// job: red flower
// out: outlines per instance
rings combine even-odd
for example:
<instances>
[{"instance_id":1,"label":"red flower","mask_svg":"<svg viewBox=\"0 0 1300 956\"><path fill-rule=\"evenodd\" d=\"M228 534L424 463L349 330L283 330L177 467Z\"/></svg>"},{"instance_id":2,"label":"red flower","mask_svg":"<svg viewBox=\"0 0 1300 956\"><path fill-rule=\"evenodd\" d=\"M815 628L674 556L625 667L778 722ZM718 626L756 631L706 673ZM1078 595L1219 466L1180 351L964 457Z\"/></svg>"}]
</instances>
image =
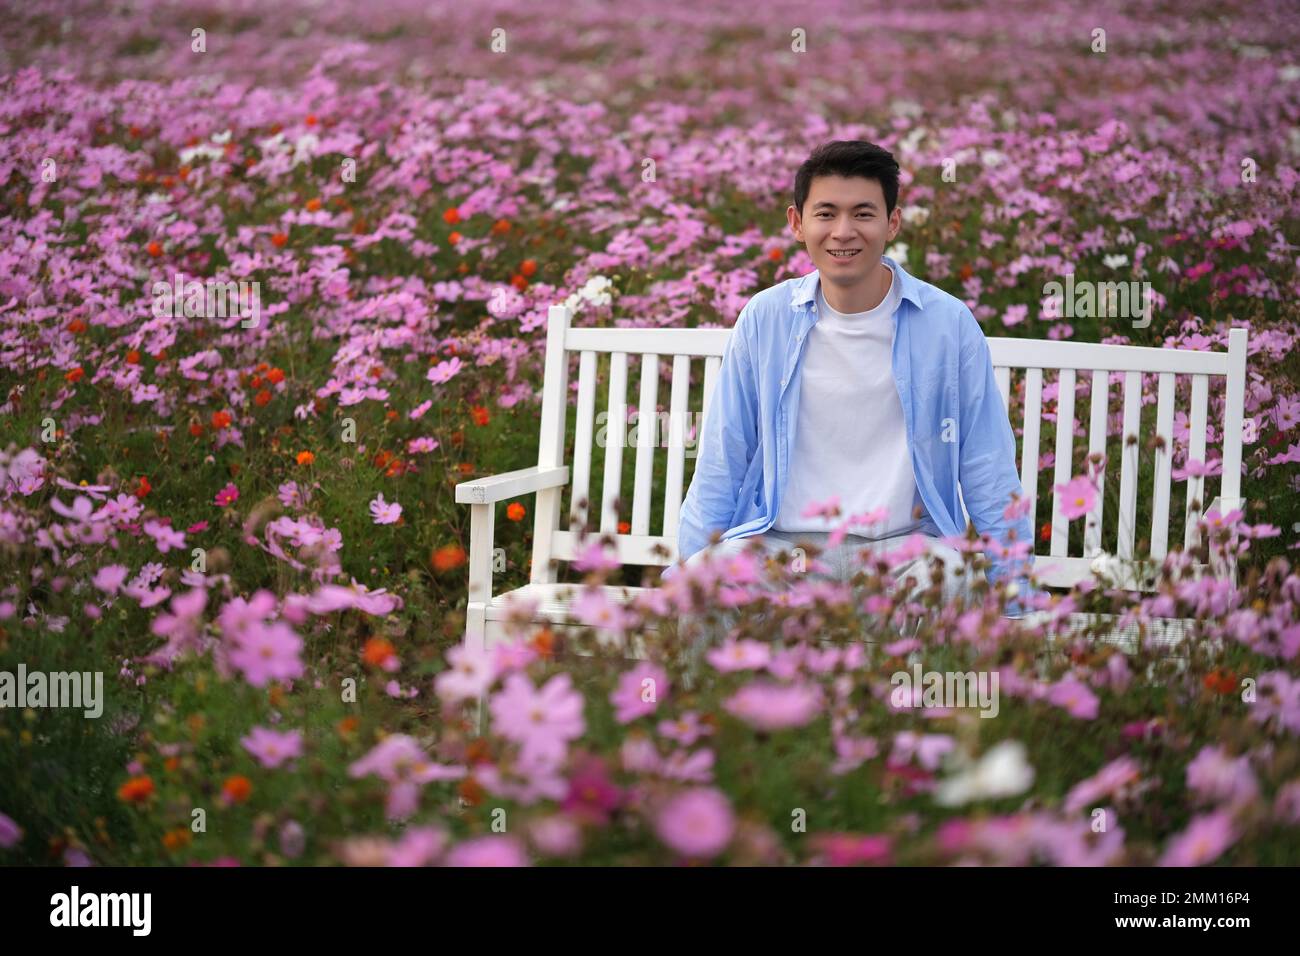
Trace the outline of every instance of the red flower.
<instances>
[{"instance_id":1,"label":"red flower","mask_svg":"<svg viewBox=\"0 0 1300 956\"><path fill-rule=\"evenodd\" d=\"M1039 534L1041 540L1045 542L1050 540L1052 535L1052 528L1050 522L1045 522L1040 528Z\"/></svg>"},{"instance_id":2,"label":"red flower","mask_svg":"<svg viewBox=\"0 0 1300 956\"><path fill-rule=\"evenodd\" d=\"M222 792L224 797L231 802L238 803L246 801L252 792L252 783L247 777L240 775L235 775L228 778L223 785Z\"/></svg>"},{"instance_id":3,"label":"red flower","mask_svg":"<svg viewBox=\"0 0 1300 956\"><path fill-rule=\"evenodd\" d=\"M229 412L225 411L219 411L213 413L211 417L211 423L214 430L222 430L229 427L232 422L232 418Z\"/></svg>"},{"instance_id":4,"label":"red flower","mask_svg":"<svg viewBox=\"0 0 1300 956\"><path fill-rule=\"evenodd\" d=\"M141 500L147 496L152 490L152 486L147 477L141 476L138 481L138 484L134 492L135 496Z\"/></svg>"},{"instance_id":5,"label":"red flower","mask_svg":"<svg viewBox=\"0 0 1300 956\"><path fill-rule=\"evenodd\" d=\"M445 211L443 215L444 221L451 225L456 225L461 221L461 217L457 208L451 207Z\"/></svg>"},{"instance_id":6,"label":"red flower","mask_svg":"<svg viewBox=\"0 0 1300 956\"><path fill-rule=\"evenodd\" d=\"M506 514L507 518L512 521L520 521L525 517L526 511L525 506L518 502L513 502L507 506Z\"/></svg>"},{"instance_id":7,"label":"red flower","mask_svg":"<svg viewBox=\"0 0 1300 956\"><path fill-rule=\"evenodd\" d=\"M435 571L444 572L452 570L465 563L466 557L464 549L460 545L452 543L444 546L434 551L431 557L431 562Z\"/></svg>"},{"instance_id":8,"label":"red flower","mask_svg":"<svg viewBox=\"0 0 1300 956\"><path fill-rule=\"evenodd\" d=\"M482 406L476 405L471 407L470 412L475 424L483 427L489 423L490 417L488 410Z\"/></svg>"},{"instance_id":9,"label":"red flower","mask_svg":"<svg viewBox=\"0 0 1300 956\"><path fill-rule=\"evenodd\" d=\"M154 794L154 784L149 776L137 776L129 779L118 788L117 795L123 802L142 803L148 800Z\"/></svg>"}]
</instances>

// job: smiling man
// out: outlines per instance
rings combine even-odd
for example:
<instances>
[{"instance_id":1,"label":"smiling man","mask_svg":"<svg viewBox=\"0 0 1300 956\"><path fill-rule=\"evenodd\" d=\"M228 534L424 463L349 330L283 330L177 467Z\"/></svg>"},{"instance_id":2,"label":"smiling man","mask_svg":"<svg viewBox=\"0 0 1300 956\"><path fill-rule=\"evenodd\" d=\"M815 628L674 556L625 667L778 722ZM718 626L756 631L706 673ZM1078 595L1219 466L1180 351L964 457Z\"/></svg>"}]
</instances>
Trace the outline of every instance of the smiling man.
<instances>
[{"instance_id":1,"label":"smiling man","mask_svg":"<svg viewBox=\"0 0 1300 956\"><path fill-rule=\"evenodd\" d=\"M1015 462L1015 441L994 378L988 345L971 311L957 298L910 275L883 252L900 233L899 168L891 153L866 141L838 141L819 146L798 170L787 218L794 237L805 245L817 269L757 293L742 309L725 351L702 434L694 477L680 510L679 565L742 550L756 541L770 552L813 543L836 579L846 580L858 570L857 552L889 550L920 533L925 550L897 573L924 573L933 556L943 561L945 598L952 600L966 591L959 553L937 539L966 532L964 507L979 534L990 536L988 580L1014 580L1019 595L1007 609L1018 616L1030 590L1025 559L1032 545L1030 517L1009 506L1023 494ZM874 515L835 547L829 547L831 531L848 517ZM837 518L816 507L834 499L840 504Z\"/></svg>"}]
</instances>

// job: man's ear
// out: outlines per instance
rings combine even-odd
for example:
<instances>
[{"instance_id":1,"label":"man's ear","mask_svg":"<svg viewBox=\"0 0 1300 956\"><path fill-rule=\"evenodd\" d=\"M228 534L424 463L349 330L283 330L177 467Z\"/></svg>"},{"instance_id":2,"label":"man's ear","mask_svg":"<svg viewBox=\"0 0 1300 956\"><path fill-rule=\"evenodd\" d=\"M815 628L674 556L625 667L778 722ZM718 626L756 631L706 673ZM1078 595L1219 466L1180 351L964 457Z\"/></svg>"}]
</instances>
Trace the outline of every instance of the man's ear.
<instances>
[{"instance_id":1,"label":"man's ear","mask_svg":"<svg viewBox=\"0 0 1300 956\"><path fill-rule=\"evenodd\" d=\"M805 241L802 235L802 226L800 213L792 203L787 209L787 221L796 240L801 243Z\"/></svg>"},{"instance_id":2,"label":"man's ear","mask_svg":"<svg viewBox=\"0 0 1300 956\"><path fill-rule=\"evenodd\" d=\"M896 205L889 218L888 241L891 242L896 238L901 228L901 207Z\"/></svg>"}]
</instances>

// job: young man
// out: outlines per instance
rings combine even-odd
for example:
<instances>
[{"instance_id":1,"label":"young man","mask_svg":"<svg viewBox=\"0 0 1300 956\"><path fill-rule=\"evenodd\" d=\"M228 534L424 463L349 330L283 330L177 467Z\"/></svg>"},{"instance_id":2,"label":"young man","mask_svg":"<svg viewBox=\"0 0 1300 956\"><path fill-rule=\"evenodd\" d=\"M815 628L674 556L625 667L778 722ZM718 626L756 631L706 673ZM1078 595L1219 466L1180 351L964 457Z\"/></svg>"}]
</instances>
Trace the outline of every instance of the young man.
<instances>
[{"instance_id":1,"label":"young man","mask_svg":"<svg viewBox=\"0 0 1300 956\"><path fill-rule=\"evenodd\" d=\"M990 584L1009 577L1020 591L1007 612L1019 616L1030 591L1024 554L1032 552L1031 517L1007 508L1023 492L1015 463L1015 440L995 382L987 341L971 312L958 298L911 276L883 252L899 233L898 166L890 152L865 141L838 141L821 145L798 169L788 220L794 236L806 246L817 270L757 293L742 309L725 351L702 435L694 476L680 511L679 564L664 571L668 578L684 563L748 547L753 538L770 551L808 542L824 548L831 530L850 516L878 512L884 520L859 528L823 558L842 580L858 570L850 556L865 546L884 551L918 532L946 568L945 595L953 598L961 589L960 555L936 539L966 532L963 503L977 531L1000 543L987 551ZM810 505L839 498L838 520L810 512ZM709 546L715 530L723 540Z\"/></svg>"}]
</instances>

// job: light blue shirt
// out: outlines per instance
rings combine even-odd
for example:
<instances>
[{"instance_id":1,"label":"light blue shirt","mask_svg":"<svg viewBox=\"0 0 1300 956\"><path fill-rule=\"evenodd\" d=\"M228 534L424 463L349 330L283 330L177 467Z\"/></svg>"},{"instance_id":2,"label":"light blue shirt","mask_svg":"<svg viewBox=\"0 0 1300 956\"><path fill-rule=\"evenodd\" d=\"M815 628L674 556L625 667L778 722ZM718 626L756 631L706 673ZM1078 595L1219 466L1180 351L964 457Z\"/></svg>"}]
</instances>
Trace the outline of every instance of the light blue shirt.
<instances>
[{"instance_id":1,"label":"light blue shirt","mask_svg":"<svg viewBox=\"0 0 1300 956\"><path fill-rule=\"evenodd\" d=\"M953 295L913 277L888 257L883 257L902 293L893 315L892 370L902 407L918 492L927 513L922 516L921 533L939 537L963 534L967 528L962 502L977 532L1004 546L986 548L991 585L1009 577L1017 583L1020 594L1008 607L1008 613L1019 614L1031 589L1025 576L1033 546L1031 517L1004 516L1013 494L1024 496L1015 460L1015 439L996 383L987 340L969 308ZM707 546L714 530L725 540L766 532L774 524L788 481L794 422L798 421L801 363L809 331L818 319L815 304L821 274L817 270L756 293L742 309L726 345L708 411L703 423L695 472L679 514L678 553L681 563Z\"/></svg>"}]
</instances>

